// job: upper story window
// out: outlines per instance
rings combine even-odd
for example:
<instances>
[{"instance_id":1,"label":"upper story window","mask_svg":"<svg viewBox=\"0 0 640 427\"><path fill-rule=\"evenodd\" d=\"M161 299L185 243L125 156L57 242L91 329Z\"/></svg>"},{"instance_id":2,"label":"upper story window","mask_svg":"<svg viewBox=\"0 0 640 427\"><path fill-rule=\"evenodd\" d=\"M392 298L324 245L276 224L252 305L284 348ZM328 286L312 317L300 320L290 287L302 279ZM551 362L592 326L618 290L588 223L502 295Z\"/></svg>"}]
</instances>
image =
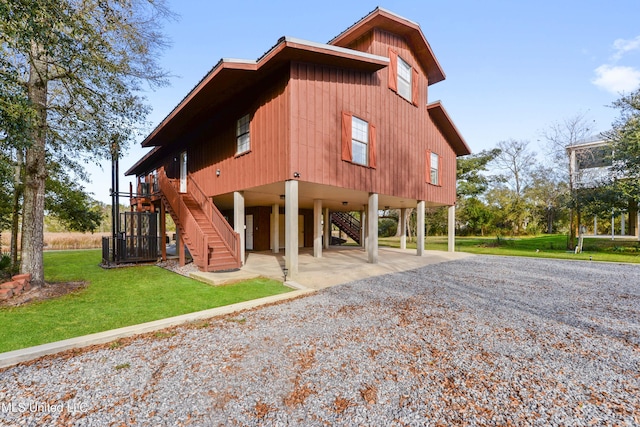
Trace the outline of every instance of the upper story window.
<instances>
[{"instance_id":1,"label":"upper story window","mask_svg":"<svg viewBox=\"0 0 640 427\"><path fill-rule=\"evenodd\" d=\"M430 153L430 182L435 185L440 185L439 178L439 158L438 154L434 153Z\"/></svg>"},{"instance_id":2,"label":"upper story window","mask_svg":"<svg viewBox=\"0 0 640 427\"><path fill-rule=\"evenodd\" d=\"M352 116L352 162L368 166L368 155L369 133L369 123L354 116Z\"/></svg>"},{"instance_id":3,"label":"upper story window","mask_svg":"<svg viewBox=\"0 0 640 427\"><path fill-rule=\"evenodd\" d=\"M388 87L392 90L414 105L418 106L419 102L419 74L415 67L412 67L408 62L403 59L393 50L389 48L389 62Z\"/></svg>"},{"instance_id":4,"label":"upper story window","mask_svg":"<svg viewBox=\"0 0 640 427\"><path fill-rule=\"evenodd\" d=\"M248 114L239 119L237 122L236 139L237 145L237 149L236 154L241 154L250 151L250 115Z\"/></svg>"},{"instance_id":5,"label":"upper story window","mask_svg":"<svg viewBox=\"0 0 640 427\"><path fill-rule=\"evenodd\" d=\"M412 100L412 67L402 59L403 58L398 57L397 66L397 83L398 93L406 99L411 102Z\"/></svg>"},{"instance_id":6,"label":"upper story window","mask_svg":"<svg viewBox=\"0 0 640 427\"><path fill-rule=\"evenodd\" d=\"M376 168L376 127L372 124L347 112L343 112L342 117L342 159L349 162L372 168Z\"/></svg>"}]
</instances>

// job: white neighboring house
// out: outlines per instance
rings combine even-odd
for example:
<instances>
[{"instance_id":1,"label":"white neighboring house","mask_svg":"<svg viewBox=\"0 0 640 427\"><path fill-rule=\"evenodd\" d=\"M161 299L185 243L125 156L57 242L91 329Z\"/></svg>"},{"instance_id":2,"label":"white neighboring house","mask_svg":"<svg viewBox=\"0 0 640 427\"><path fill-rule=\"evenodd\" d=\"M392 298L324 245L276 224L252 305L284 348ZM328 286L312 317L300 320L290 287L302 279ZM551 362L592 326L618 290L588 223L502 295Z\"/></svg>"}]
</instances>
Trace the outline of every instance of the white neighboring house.
<instances>
[{"instance_id":1,"label":"white neighboring house","mask_svg":"<svg viewBox=\"0 0 640 427\"><path fill-rule=\"evenodd\" d=\"M570 173L575 189L587 189L599 186L609 175L613 157L612 146L602 136L598 135L566 147L570 160ZM627 211L617 212L618 216L616 219L616 212L612 208L610 233L604 234L598 232L598 217L594 216L592 225L586 226L585 234L597 237L636 237L640 239L640 218L638 214L638 206L630 202Z\"/></svg>"}]
</instances>

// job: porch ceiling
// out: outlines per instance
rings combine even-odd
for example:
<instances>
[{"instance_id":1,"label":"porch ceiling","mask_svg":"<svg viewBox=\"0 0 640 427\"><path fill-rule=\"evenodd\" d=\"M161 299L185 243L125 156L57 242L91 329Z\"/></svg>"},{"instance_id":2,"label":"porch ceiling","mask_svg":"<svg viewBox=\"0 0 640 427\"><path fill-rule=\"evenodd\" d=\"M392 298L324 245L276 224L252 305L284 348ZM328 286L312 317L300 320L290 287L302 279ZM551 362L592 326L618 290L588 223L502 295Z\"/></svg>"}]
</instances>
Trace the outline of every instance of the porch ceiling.
<instances>
[{"instance_id":1,"label":"porch ceiling","mask_svg":"<svg viewBox=\"0 0 640 427\"><path fill-rule=\"evenodd\" d=\"M363 210L368 201L368 192L354 190L300 181L298 191L299 209L313 209L313 203L315 199L323 200L323 207L335 211L356 211ZM285 182L280 182L252 188L244 190L245 207L280 205L284 208L285 200L280 196L285 194ZM416 207L417 201L413 199L379 194L379 209L383 209L387 206L392 209ZM233 209L233 193L229 193L213 197L217 207L222 210L228 210ZM434 207L441 206L440 204L427 202L427 207ZM346 206L342 202L347 202Z\"/></svg>"}]
</instances>

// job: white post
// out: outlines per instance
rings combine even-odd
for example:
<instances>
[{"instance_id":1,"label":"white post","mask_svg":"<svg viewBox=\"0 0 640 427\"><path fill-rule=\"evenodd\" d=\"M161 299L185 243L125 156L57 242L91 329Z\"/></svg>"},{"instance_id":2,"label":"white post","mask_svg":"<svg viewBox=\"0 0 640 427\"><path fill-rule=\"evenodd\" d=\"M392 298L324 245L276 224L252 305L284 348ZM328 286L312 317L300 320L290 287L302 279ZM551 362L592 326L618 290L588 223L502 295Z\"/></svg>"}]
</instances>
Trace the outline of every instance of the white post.
<instances>
[{"instance_id":1,"label":"white post","mask_svg":"<svg viewBox=\"0 0 640 427\"><path fill-rule=\"evenodd\" d=\"M331 221L329 208L325 208L324 211L323 217L324 223L324 247L325 249L329 249L331 242Z\"/></svg>"},{"instance_id":2,"label":"white post","mask_svg":"<svg viewBox=\"0 0 640 427\"><path fill-rule=\"evenodd\" d=\"M279 238L279 205L275 203L272 207L272 219L271 230L272 252L278 254L280 246Z\"/></svg>"},{"instance_id":3,"label":"white post","mask_svg":"<svg viewBox=\"0 0 640 427\"><path fill-rule=\"evenodd\" d=\"M288 276L294 278L298 272L298 181L294 180L289 180L285 182L285 266L288 270Z\"/></svg>"},{"instance_id":4,"label":"white post","mask_svg":"<svg viewBox=\"0 0 640 427\"><path fill-rule=\"evenodd\" d=\"M418 201L417 206L416 236L417 244L417 256L424 256L425 234L425 208L426 204L425 201Z\"/></svg>"},{"instance_id":5,"label":"white post","mask_svg":"<svg viewBox=\"0 0 640 427\"><path fill-rule=\"evenodd\" d=\"M626 233L625 215L625 214L623 211L620 216L621 220L621 231L620 233L623 237Z\"/></svg>"},{"instance_id":6,"label":"white post","mask_svg":"<svg viewBox=\"0 0 640 427\"><path fill-rule=\"evenodd\" d=\"M594 215L594 233L593 231L594 236L597 236L598 234L597 230L597 226L598 220L597 222L597 217L598 216Z\"/></svg>"},{"instance_id":7,"label":"white post","mask_svg":"<svg viewBox=\"0 0 640 427\"><path fill-rule=\"evenodd\" d=\"M378 193L370 193L368 200L367 225L368 236L367 237L367 244L368 262L374 264L378 263Z\"/></svg>"},{"instance_id":8,"label":"white post","mask_svg":"<svg viewBox=\"0 0 640 427\"><path fill-rule=\"evenodd\" d=\"M615 214L613 209L612 208L611 225L611 237L613 241L615 238Z\"/></svg>"},{"instance_id":9,"label":"white post","mask_svg":"<svg viewBox=\"0 0 640 427\"><path fill-rule=\"evenodd\" d=\"M457 206L453 205L448 207L448 252L455 252L455 217L456 207Z\"/></svg>"},{"instance_id":10,"label":"white post","mask_svg":"<svg viewBox=\"0 0 640 427\"><path fill-rule=\"evenodd\" d=\"M400 249L406 250L406 235L407 229L406 212L406 208L401 208L400 211L399 225L400 229Z\"/></svg>"},{"instance_id":11,"label":"white post","mask_svg":"<svg viewBox=\"0 0 640 427\"><path fill-rule=\"evenodd\" d=\"M234 231L238 233L240 237L240 257L243 266L245 262L245 213L244 194L241 192L234 192Z\"/></svg>"},{"instance_id":12,"label":"white post","mask_svg":"<svg viewBox=\"0 0 640 427\"><path fill-rule=\"evenodd\" d=\"M314 202L314 212L313 210L314 227L313 231L314 235L314 257L318 258L322 258L322 248L323 244L322 233L322 200L316 199Z\"/></svg>"},{"instance_id":13,"label":"white post","mask_svg":"<svg viewBox=\"0 0 640 427\"><path fill-rule=\"evenodd\" d=\"M366 250L368 246L367 240L368 238L368 216L367 211L368 207L366 204L363 211L361 211L361 247Z\"/></svg>"}]
</instances>

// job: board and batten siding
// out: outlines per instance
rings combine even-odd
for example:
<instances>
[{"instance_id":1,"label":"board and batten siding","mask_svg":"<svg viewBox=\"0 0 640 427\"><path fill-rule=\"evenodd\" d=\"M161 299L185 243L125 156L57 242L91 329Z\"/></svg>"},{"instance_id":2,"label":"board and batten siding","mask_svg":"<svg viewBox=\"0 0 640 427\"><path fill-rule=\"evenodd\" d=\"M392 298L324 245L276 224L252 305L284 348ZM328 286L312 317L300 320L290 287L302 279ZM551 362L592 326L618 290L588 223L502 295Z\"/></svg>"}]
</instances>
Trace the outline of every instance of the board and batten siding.
<instances>
[{"instance_id":1,"label":"board and batten siding","mask_svg":"<svg viewBox=\"0 0 640 427\"><path fill-rule=\"evenodd\" d=\"M189 145L188 156L189 172L205 193L209 196L214 196L285 180L290 176L287 159L289 148L289 102L287 78L283 77L275 82L271 81L268 89L261 92L255 90L241 97L245 102L244 106L232 110L237 112L227 117L222 123L204 132ZM251 114L250 133L250 151L236 156L236 121L246 114ZM215 175L219 168L220 176Z\"/></svg>"},{"instance_id":2,"label":"board and batten siding","mask_svg":"<svg viewBox=\"0 0 640 427\"><path fill-rule=\"evenodd\" d=\"M307 63L293 62L291 66L291 170L301 172L301 180L357 190L422 200L435 204L453 204L455 200L455 184L456 156L442 134L432 122L427 111L427 77L402 37L377 30L357 40L351 47L388 57L390 47L418 72L418 104L414 105L388 87L388 67L374 73L369 73ZM377 126L377 163L375 169L341 160L341 124L343 112L347 112ZM441 158L442 180L439 186L426 183L427 155L428 150L437 153Z\"/></svg>"}]
</instances>

